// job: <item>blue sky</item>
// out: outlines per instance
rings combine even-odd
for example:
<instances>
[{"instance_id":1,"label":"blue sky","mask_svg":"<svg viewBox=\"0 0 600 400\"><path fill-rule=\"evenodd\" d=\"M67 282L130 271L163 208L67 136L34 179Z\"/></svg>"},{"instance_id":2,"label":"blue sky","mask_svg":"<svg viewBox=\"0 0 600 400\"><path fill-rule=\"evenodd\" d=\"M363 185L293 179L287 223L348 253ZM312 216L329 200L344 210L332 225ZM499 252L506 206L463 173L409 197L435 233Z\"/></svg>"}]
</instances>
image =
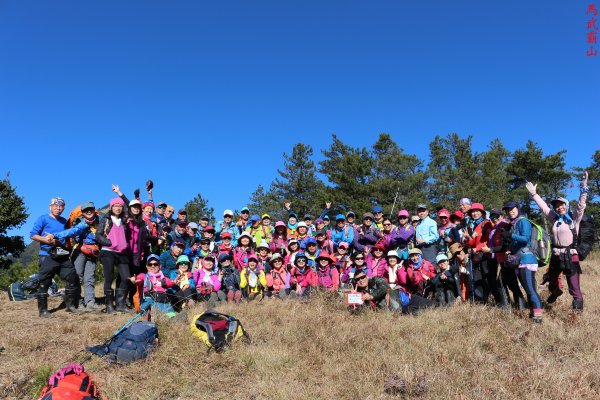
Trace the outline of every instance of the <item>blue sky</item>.
<instances>
[{"instance_id":1,"label":"blue sky","mask_svg":"<svg viewBox=\"0 0 600 400\"><path fill-rule=\"evenodd\" d=\"M239 1L217 2L191 1L0 1L0 136L5 139L0 174L10 171L10 179L24 198L32 216L18 233L27 235L36 217L47 211L48 199L57 194L67 199L69 209L88 199L104 205L111 198L111 183L118 183L128 193L151 177L156 183L155 198L179 207L200 192L220 214L225 208L241 208L259 183L268 186L282 164L281 155L298 142L311 143L317 156L330 144L332 132L353 146L370 146L381 131L389 133L407 152L427 159L429 142L436 136L453 132L474 136L474 148L481 151L496 136L511 150L522 147L529 138L539 143L547 154L567 148L567 165L587 165L600 140L599 108L600 62L597 57L586 57L586 1L422 2L392 1Z\"/></svg>"}]
</instances>

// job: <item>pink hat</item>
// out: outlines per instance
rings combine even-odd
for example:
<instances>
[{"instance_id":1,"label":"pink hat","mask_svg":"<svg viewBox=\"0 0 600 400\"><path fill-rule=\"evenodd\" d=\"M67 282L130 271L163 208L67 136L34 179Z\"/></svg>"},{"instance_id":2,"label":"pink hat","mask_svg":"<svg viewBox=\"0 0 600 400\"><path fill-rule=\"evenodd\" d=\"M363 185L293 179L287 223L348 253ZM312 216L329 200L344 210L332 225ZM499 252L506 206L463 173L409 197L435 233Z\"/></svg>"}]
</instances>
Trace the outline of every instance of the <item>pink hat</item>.
<instances>
[{"instance_id":1,"label":"pink hat","mask_svg":"<svg viewBox=\"0 0 600 400\"><path fill-rule=\"evenodd\" d=\"M397 217L404 216L409 217L409 212L406 210L400 210L398 213Z\"/></svg>"},{"instance_id":2,"label":"pink hat","mask_svg":"<svg viewBox=\"0 0 600 400\"><path fill-rule=\"evenodd\" d=\"M279 226L286 227L286 224L282 221L277 221L275 225L275 227L281 227Z\"/></svg>"},{"instance_id":3,"label":"pink hat","mask_svg":"<svg viewBox=\"0 0 600 400\"><path fill-rule=\"evenodd\" d=\"M115 205L119 205L124 206L125 204L122 198L118 197L110 200L109 204L111 208Z\"/></svg>"},{"instance_id":4,"label":"pink hat","mask_svg":"<svg viewBox=\"0 0 600 400\"><path fill-rule=\"evenodd\" d=\"M438 211L438 217L445 217L449 218L450 216L449 210L443 208Z\"/></svg>"}]
</instances>

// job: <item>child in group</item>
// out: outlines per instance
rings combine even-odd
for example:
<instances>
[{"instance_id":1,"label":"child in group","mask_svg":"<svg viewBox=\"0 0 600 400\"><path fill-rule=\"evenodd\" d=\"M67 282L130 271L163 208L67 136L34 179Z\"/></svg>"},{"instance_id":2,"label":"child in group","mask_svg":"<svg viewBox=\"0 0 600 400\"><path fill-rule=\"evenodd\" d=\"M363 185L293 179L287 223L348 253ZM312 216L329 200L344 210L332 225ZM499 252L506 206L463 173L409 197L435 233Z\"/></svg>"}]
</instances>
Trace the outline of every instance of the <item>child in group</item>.
<instances>
[{"instance_id":1,"label":"child in group","mask_svg":"<svg viewBox=\"0 0 600 400\"><path fill-rule=\"evenodd\" d=\"M272 268L266 275L267 285L267 289L266 295L269 297L278 297L285 300L288 296L290 291L290 274L283 265L283 257L278 253L274 253L270 261Z\"/></svg>"},{"instance_id":2,"label":"child in group","mask_svg":"<svg viewBox=\"0 0 600 400\"><path fill-rule=\"evenodd\" d=\"M264 296L264 291L267 285L266 276L264 270L258 268L258 259L256 255L253 254L248 256L247 265L241 272L240 277L240 286L241 290L245 291L248 300L262 300Z\"/></svg>"},{"instance_id":3,"label":"child in group","mask_svg":"<svg viewBox=\"0 0 600 400\"><path fill-rule=\"evenodd\" d=\"M173 286L172 280L165 276L161 270L160 259L157 255L151 253L146 260L146 265L147 273L141 273L136 276L130 278L131 282L136 285L137 291L137 295L140 300L142 310L152 305L153 309L161 311L171 317L175 317L175 312L171 304L167 290Z\"/></svg>"},{"instance_id":4,"label":"child in group","mask_svg":"<svg viewBox=\"0 0 600 400\"><path fill-rule=\"evenodd\" d=\"M200 301L207 301L210 306L214 306L218 300L224 300L224 298L219 299L219 291L221 287L221 282L222 272L214 272L215 259L213 255L209 254L201 260L201 268L194 271L193 276L196 287L197 295L197 299Z\"/></svg>"},{"instance_id":5,"label":"child in group","mask_svg":"<svg viewBox=\"0 0 600 400\"><path fill-rule=\"evenodd\" d=\"M174 305L175 308L181 309L195 304L193 299L195 292L196 286L193 278L193 274L188 270L191 263L188 256L182 255L178 257L176 264L178 269L171 271L169 278L173 281L173 286L166 291L175 298Z\"/></svg>"},{"instance_id":6,"label":"child in group","mask_svg":"<svg viewBox=\"0 0 600 400\"><path fill-rule=\"evenodd\" d=\"M435 293L435 299L440 306L444 306L453 304L456 297L457 297L456 290L456 281L454 275L450 269L449 258L444 254L440 254L436 257L437 273L435 277L431 279L431 282L434 287Z\"/></svg>"},{"instance_id":7,"label":"child in group","mask_svg":"<svg viewBox=\"0 0 600 400\"><path fill-rule=\"evenodd\" d=\"M240 284L241 279L240 277L240 273L235 267L232 262L232 256L229 254L221 254L219 258L219 264L222 272L221 287L219 294L219 298L226 298L229 303L234 302L239 305L242 295Z\"/></svg>"},{"instance_id":8,"label":"child in group","mask_svg":"<svg viewBox=\"0 0 600 400\"><path fill-rule=\"evenodd\" d=\"M317 279L317 287L322 290L331 291L336 291L339 286L339 273L333 265L335 261L329 254L325 252L321 252L319 256L315 259L317 267L316 269Z\"/></svg>"}]
</instances>

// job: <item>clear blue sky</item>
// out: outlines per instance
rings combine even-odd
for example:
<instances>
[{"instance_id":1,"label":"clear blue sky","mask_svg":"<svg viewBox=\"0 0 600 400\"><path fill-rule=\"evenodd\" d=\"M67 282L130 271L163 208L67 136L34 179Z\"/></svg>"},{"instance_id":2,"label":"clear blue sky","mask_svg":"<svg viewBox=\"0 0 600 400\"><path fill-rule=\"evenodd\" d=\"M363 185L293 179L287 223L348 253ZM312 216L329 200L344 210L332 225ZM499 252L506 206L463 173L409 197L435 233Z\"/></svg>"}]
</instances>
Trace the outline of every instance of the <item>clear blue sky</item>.
<instances>
[{"instance_id":1,"label":"clear blue sky","mask_svg":"<svg viewBox=\"0 0 600 400\"><path fill-rule=\"evenodd\" d=\"M539 143L548 154L567 148L567 165L587 165L594 150L599 148L600 57L586 57L586 1L519 1L487 2L463 1L225 1L41 1L5 0L0 2L0 133L4 141L0 170L2 175L9 171L32 216L18 232L27 236L35 218L46 211L49 199L56 194L65 198L70 209L88 198L103 206L111 196L111 183L118 183L127 194L151 177L156 183L155 198L179 207L200 192L214 208L217 216L226 208L241 208L259 183L268 185L282 165L282 153L299 141L311 144L319 158L333 132L352 146L370 146L380 132L388 132L406 151L426 159L431 138L453 132L474 136L474 149L483 151L492 138L500 137L511 151L523 146L529 138Z\"/></svg>"}]
</instances>

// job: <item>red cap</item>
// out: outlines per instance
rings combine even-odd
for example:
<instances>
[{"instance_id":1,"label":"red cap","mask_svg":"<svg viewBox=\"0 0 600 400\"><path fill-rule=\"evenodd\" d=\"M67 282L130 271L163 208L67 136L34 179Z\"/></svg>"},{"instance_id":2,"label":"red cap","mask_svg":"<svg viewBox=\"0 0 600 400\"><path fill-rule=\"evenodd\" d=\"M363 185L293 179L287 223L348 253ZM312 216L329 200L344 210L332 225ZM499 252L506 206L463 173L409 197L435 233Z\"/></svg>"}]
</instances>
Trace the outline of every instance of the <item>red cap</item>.
<instances>
[{"instance_id":1,"label":"red cap","mask_svg":"<svg viewBox=\"0 0 600 400\"><path fill-rule=\"evenodd\" d=\"M232 237L231 233L229 232L224 232L220 235L222 239L227 238L231 239Z\"/></svg>"},{"instance_id":2,"label":"red cap","mask_svg":"<svg viewBox=\"0 0 600 400\"><path fill-rule=\"evenodd\" d=\"M469 212L471 212L475 210L478 210L482 212L482 213L485 212L485 209L483 204L481 203L473 203L470 209L469 208Z\"/></svg>"},{"instance_id":3,"label":"red cap","mask_svg":"<svg viewBox=\"0 0 600 400\"><path fill-rule=\"evenodd\" d=\"M459 218L462 220L464 218L464 214L459 210L457 210L451 215Z\"/></svg>"},{"instance_id":4,"label":"red cap","mask_svg":"<svg viewBox=\"0 0 600 400\"><path fill-rule=\"evenodd\" d=\"M450 215L449 210L445 209L447 208L443 208L438 211L438 217L448 217L449 219Z\"/></svg>"}]
</instances>

